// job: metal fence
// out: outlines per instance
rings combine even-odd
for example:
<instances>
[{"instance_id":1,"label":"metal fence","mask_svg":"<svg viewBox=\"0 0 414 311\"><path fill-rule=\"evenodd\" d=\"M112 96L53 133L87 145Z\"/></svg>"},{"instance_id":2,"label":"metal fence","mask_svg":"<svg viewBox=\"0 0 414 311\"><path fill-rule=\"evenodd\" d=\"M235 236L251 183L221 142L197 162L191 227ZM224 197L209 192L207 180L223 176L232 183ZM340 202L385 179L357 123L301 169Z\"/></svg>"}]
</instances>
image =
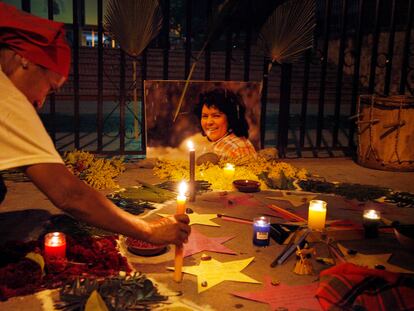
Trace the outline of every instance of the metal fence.
<instances>
[{"instance_id":1,"label":"metal fence","mask_svg":"<svg viewBox=\"0 0 414 311\"><path fill-rule=\"evenodd\" d=\"M354 153L355 146L355 125L349 118L357 113L357 99L360 94L414 94L414 55L413 22L414 0L318 0L314 48L306 52L301 60L293 64L274 65L272 70L268 73L269 61L256 44L257 32L247 26L242 32L228 31L216 42L212 42L205 51L193 77L200 80L217 80L262 81L261 118L261 147L277 147L281 157L335 156ZM116 46L105 44L103 23L104 1L97 0L97 25L86 25L80 17L84 16L84 1L72 0L72 23L66 25L72 45L73 56L72 71L69 80L61 92L48 100L47 110L41 114L57 147L62 151L75 148L81 148L104 154L116 154L144 155L146 150L143 100L138 116L134 115L131 108L132 86L132 59ZM200 28L216 12L219 1L209 0L161 0L164 19L163 27L159 35L139 58L138 72L140 93L143 99L143 81L147 79L183 80L187 76L202 39ZM173 7L178 8L185 9L182 32L177 37L171 29ZM95 47L82 45L84 33L92 30L96 33L97 43ZM133 118L137 118L141 126L140 138L136 141L129 129ZM48 0L48 17L53 20L54 1ZM30 0L22 0L22 10L31 11Z\"/></svg>"}]
</instances>

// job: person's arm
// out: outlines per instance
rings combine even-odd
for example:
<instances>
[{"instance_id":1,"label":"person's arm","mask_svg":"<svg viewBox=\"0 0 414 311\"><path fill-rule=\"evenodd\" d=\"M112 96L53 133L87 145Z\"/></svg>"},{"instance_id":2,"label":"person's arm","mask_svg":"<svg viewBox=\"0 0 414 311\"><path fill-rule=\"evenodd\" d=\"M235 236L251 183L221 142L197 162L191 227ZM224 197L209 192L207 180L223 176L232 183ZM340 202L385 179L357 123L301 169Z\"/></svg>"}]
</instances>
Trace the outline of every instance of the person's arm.
<instances>
[{"instance_id":1,"label":"person's arm","mask_svg":"<svg viewBox=\"0 0 414 311\"><path fill-rule=\"evenodd\" d=\"M156 244L163 244L170 243L179 244L186 241L190 231L188 215L177 215L162 219L158 221L148 222L126 212L116 206L103 195L80 180L76 177L62 164L51 164L39 164L31 165L26 167L26 173L37 187L51 200L54 205L66 212L92 225L114 232L119 233Z\"/></svg>"}]
</instances>

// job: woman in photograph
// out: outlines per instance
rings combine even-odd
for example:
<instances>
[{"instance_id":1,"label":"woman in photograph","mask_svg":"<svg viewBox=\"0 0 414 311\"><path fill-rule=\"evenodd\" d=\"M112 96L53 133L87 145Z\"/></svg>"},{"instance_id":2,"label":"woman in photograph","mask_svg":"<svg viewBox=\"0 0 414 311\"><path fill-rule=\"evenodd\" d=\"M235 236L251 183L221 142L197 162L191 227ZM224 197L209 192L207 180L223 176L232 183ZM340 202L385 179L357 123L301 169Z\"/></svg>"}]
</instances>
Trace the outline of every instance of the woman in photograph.
<instances>
[{"instance_id":1,"label":"woman in photograph","mask_svg":"<svg viewBox=\"0 0 414 311\"><path fill-rule=\"evenodd\" d=\"M245 107L240 96L229 90L221 88L217 88L201 94L199 97L199 101L195 108L195 112L201 123L202 133L213 145L213 152L217 154L221 159L236 162L247 160L257 155L254 147L248 138L248 131L249 127L245 117Z\"/></svg>"}]
</instances>

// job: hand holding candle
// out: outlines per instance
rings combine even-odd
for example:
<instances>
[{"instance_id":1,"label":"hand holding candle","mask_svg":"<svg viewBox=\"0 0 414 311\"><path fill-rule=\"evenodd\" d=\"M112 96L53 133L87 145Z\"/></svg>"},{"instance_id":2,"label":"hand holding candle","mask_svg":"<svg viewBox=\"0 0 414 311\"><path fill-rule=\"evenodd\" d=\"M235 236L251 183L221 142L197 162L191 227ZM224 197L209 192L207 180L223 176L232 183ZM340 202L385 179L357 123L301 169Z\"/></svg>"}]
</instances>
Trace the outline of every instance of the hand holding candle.
<instances>
[{"instance_id":1,"label":"hand holding candle","mask_svg":"<svg viewBox=\"0 0 414 311\"><path fill-rule=\"evenodd\" d=\"M313 230L316 230L320 231L324 229L325 228L326 214L326 207L327 203L325 201L319 200L311 200L309 205L308 222L308 227Z\"/></svg>"},{"instance_id":2,"label":"hand holding candle","mask_svg":"<svg viewBox=\"0 0 414 311\"><path fill-rule=\"evenodd\" d=\"M174 277L174 281L179 282L181 282L182 278L183 253L183 245L177 245L175 249L175 264ZM185 182L181 182L179 186L179 193L177 197L177 207L176 214L184 214L185 210L186 197L185 194L187 190L187 185Z\"/></svg>"}]
</instances>

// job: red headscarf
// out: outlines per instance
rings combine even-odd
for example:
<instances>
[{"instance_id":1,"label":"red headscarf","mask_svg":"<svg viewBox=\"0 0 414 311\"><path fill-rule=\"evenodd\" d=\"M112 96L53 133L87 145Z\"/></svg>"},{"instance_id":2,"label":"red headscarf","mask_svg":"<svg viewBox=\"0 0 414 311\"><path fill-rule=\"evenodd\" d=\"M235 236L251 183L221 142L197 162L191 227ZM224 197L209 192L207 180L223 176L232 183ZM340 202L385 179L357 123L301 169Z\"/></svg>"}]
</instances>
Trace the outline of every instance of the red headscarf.
<instances>
[{"instance_id":1,"label":"red headscarf","mask_svg":"<svg viewBox=\"0 0 414 311\"><path fill-rule=\"evenodd\" d=\"M70 50L65 38L64 24L37 17L19 10L10 5L0 2L0 45L4 45L30 61L62 75L68 78L71 57Z\"/></svg>"}]
</instances>

